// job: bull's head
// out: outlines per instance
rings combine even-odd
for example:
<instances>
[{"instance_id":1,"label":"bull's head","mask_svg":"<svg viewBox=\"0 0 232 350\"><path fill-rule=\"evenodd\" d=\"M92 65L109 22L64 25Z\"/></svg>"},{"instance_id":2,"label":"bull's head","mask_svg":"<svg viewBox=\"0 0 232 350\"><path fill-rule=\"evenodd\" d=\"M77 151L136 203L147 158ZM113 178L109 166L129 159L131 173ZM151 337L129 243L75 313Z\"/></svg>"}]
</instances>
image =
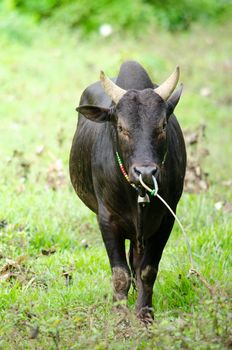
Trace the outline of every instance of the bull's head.
<instances>
[{"instance_id":1,"label":"bull's head","mask_svg":"<svg viewBox=\"0 0 232 350\"><path fill-rule=\"evenodd\" d=\"M174 92L178 82L179 76L179 67L177 67L170 77L162 84L158 87L154 89L150 88L142 90L123 90L115 84L101 72L100 78L102 86L107 95L111 98L114 103L113 108L105 108L97 106L83 105L76 109L87 118L96 122L103 122L110 121L114 126L116 132L117 148L123 160L123 162L128 172L130 181L138 186L140 173L144 181L148 184L153 184L152 176L155 176L159 183L162 180L160 175L162 164L164 163L167 151L167 135L169 127L168 121L178 102L182 91L182 85Z\"/></svg>"}]
</instances>

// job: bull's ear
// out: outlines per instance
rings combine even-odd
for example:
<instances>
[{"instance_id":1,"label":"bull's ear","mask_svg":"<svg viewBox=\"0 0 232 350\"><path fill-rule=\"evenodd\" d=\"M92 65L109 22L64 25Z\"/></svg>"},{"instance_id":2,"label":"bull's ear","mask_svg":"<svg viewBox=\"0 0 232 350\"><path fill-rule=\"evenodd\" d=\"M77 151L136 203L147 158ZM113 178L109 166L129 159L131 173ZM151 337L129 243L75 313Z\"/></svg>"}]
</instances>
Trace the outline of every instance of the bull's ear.
<instances>
[{"instance_id":1,"label":"bull's ear","mask_svg":"<svg viewBox=\"0 0 232 350\"><path fill-rule=\"evenodd\" d=\"M179 88L175 91L174 91L170 97L167 102L168 109L167 110L167 115L170 116L173 112L175 108L178 103L182 93L183 88L183 84L181 84Z\"/></svg>"},{"instance_id":2,"label":"bull's ear","mask_svg":"<svg viewBox=\"0 0 232 350\"><path fill-rule=\"evenodd\" d=\"M88 119L89 119L95 122L105 122L110 120L111 109L97 106L91 105L81 105L75 109L83 115Z\"/></svg>"}]
</instances>

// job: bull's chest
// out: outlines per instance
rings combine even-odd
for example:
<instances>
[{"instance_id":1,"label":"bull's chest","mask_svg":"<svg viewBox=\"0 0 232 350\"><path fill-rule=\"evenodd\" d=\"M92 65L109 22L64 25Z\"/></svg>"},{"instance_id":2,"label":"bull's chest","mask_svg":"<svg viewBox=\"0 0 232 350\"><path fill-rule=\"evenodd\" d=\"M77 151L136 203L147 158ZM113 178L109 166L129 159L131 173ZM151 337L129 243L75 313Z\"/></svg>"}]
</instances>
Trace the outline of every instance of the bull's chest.
<instances>
[{"instance_id":1,"label":"bull's chest","mask_svg":"<svg viewBox=\"0 0 232 350\"><path fill-rule=\"evenodd\" d=\"M112 224L120 227L121 231L126 239L135 240L138 234L138 231L142 228L142 232L144 239L156 234L160 227L166 211L164 207L155 199L154 199L143 207L138 204L136 199L133 204L125 200L121 202L114 205L108 201L106 205L108 212L111 213L112 220Z\"/></svg>"}]
</instances>

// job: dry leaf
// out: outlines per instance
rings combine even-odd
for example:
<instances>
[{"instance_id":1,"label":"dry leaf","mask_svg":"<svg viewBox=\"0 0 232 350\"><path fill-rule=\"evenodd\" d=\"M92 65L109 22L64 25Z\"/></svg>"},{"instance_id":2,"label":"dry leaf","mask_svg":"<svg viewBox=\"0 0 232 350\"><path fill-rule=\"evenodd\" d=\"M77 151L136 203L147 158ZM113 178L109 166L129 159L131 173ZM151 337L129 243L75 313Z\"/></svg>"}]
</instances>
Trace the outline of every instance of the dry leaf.
<instances>
[{"instance_id":1,"label":"dry leaf","mask_svg":"<svg viewBox=\"0 0 232 350\"><path fill-rule=\"evenodd\" d=\"M229 179L224 181L223 180L222 184L227 187L231 187L232 185L232 179Z\"/></svg>"},{"instance_id":2,"label":"dry leaf","mask_svg":"<svg viewBox=\"0 0 232 350\"><path fill-rule=\"evenodd\" d=\"M232 213L232 203L228 202L225 203L223 208L224 212L228 214L228 213Z\"/></svg>"},{"instance_id":3,"label":"dry leaf","mask_svg":"<svg viewBox=\"0 0 232 350\"><path fill-rule=\"evenodd\" d=\"M0 281L7 281L14 277L15 278L21 277L21 280L25 280L25 269L23 266L23 264L27 258L27 256L19 256L14 260L7 258L6 257L6 262L3 266L0 271Z\"/></svg>"},{"instance_id":4,"label":"dry leaf","mask_svg":"<svg viewBox=\"0 0 232 350\"><path fill-rule=\"evenodd\" d=\"M3 281L7 281L11 279L11 278L16 276L14 273L10 272L7 272L0 274L0 282Z\"/></svg>"},{"instance_id":5,"label":"dry leaf","mask_svg":"<svg viewBox=\"0 0 232 350\"><path fill-rule=\"evenodd\" d=\"M56 190L61 187L65 185L65 178L63 170L62 161L59 159L57 159L54 163L49 166L47 174L47 185L48 187L54 189L52 190Z\"/></svg>"},{"instance_id":6,"label":"dry leaf","mask_svg":"<svg viewBox=\"0 0 232 350\"><path fill-rule=\"evenodd\" d=\"M71 266L70 267L67 271L66 268L63 268L63 270L62 274L65 278L65 285L68 286L72 283L72 273L74 268L75 267Z\"/></svg>"},{"instance_id":7,"label":"dry leaf","mask_svg":"<svg viewBox=\"0 0 232 350\"><path fill-rule=\"evenodd\" d=\"M22 263L24 263L27 259L28 257L24 255L20 256L16 258L16 263L20 265L22 265Z\"/></svg>"},{"instance_id":8,"label":"dry leaf","mask_svg":"<svg viewBox=\"0 0 232 350\"><path fill-rule=\"evenodd\" d=\"M2 229L6 227L8 223L7 222L7 221L3 219L4 220L0 220L0 229Z\"/></svg>"},{"instance_id":9,"label":"dry leaf","mask_svg":"<svg viewBox=\"0 0 232 350\"><path fill-rule=\"evenodd\" d=\"M38 337L39 331L39 327L37 324L36 326L31 328L30 333L30 338L32 339L36 339Z\"/></svg>"},{"instance_id":10,"label":"dry leaf","mask_svg":"<svg viewBox=\"0 0 232 350\"><path fill-rule=\"evenodd\" d=\"M44 249L45 248L41 249L41 251L42 255L46 255L46 256L54 254L56 252L56 248L54 247L50 247L52 248Z\"/></svg>"}]
</instances>

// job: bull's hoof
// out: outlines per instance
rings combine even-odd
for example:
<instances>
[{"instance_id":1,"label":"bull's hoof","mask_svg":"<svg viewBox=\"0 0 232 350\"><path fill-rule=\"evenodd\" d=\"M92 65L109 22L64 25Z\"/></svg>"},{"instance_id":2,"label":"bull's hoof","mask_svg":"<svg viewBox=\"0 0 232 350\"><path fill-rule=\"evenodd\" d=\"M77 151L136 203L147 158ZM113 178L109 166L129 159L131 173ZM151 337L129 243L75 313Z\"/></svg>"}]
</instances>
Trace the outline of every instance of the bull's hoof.
<instances>
[{"instance_id":1,"label":"bull's hoof","mask_svg":"<svg viewBox=\"0 0 232 350\"><path fill-rule=\"evenodd\" d=\"M154 313L152 308L146 307L141 308L137 313L137 316L138 318L143 324L148 325L152 324L154 320Z\"/></svg>"}]
</instances>

